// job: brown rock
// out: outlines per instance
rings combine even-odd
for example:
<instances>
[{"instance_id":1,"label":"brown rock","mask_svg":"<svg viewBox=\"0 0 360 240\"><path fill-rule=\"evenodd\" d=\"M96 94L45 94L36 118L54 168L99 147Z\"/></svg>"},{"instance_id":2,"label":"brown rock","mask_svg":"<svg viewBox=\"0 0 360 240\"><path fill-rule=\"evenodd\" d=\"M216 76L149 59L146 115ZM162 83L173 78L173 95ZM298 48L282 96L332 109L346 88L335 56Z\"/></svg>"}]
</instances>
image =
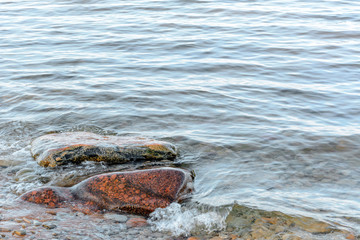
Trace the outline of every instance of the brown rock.
<instances>
[{"instance_id":1,"label":"brown rock","mask_svg":"<svg viewBox=\"0 0 360 240\"><path fill-rule=\"evenodd\" d=\"M13 230L6 228L0 227L0 232L10 232Z\"/></svg>"},{"instance_id":2,"label":"brown rock","mask_svg":"<svg viewBox=\"0 0 360 240\"><path fill-rule=\"evenodd\" d=\"M129 219L126 223L127 227L142 227L148 225L147 220L144 218L133 218Z\"/></svg>"},{"instance_id":3,"label":"brown rock","mask_svg":"<svg viewBox=\"0 0 360 240\"><path fill-rule=\"evenodd\" d=\"M32 143L31 150L33 156L39 165L46 167L54 167L70 163L80 163L84 161L92 161L112 163L124 163L132 161L171 160L176 158L177 152L176 147L167 142L141 138L137 138L114 136L109 135L105 136L87 132L65 132L61 133L48 134L35 139Z\"/></svg>"},{"instance_id":4,"label":"brown rock","mask_svg":"<svg viewBox=\"0 0 360 240\"><path fill-rule=\"evenodd\" d=\"M13 237L14 235L21 236L25 236L26 235L26 231L24 230L17 230L12 233Z\"/></svg>"},{"instance_id":5,"label":"brown rock","mask_svg":"<svg viewBox=\"0 0 360 240\"><path fill-rule=\"evenodd\" d=\"M191 237L187 238L187 240L201 240L199 238L195 237Z\"/></svg>"},{"instance_id":6,"label":"brown rock","mask_svg":"<svg viewBox=\"0 0 360 240\"><path fill-rule=\"evenodd\" d=\"M219 236L215 236L217 237L213 237L208 240L223 240L225 239Z\"/></svg>"},{"instance_id":7,"label":"brown rock","mask_svg":"<svg viewBox=\"0 0 360 240\"><path fill-rule=\"evenodd\" d=\"M275 234L286 232L283 236L284 239L287 239L289 231L293 229L305 231L312 234L325 234L333 232L340 232L340 229L336 228L336 225L332 225L309 217L297 216L292 216L279 212L266 211L235 204L232 210L226 218L227 228L232 230L244 237L246 233L251 232L251 237L254 239L269 238ZM291 239L296 237L294 234L290 234Z\"/></svg>"},{"instance_id":8,"label":"brown rock","mask_svg":"<svg viewBox=\"0 0 360 240\"><path fill-rule=\"evenodd\" d=\"M357 239L356 238L354 234L350 233L346 235L346 239L353 240Z\"/></svg>"},{"instance_id":9,"label":"brown rock","mask_svg":"<svg viewBox=\"0 0 360 240\"><path fill-rule=\"evenodd\" d=\"M312 233L317 234L322 233L320 234L329 233L335 231L334 227L324 222L321 222L311 218L307 217L303 217L295 218L293 216L292 220L296 225L297 226L306 231Z\"/></svg>"},{"instance_id":10,"label":"brown rock","mask_svg":"<svg viewBox=\"0 0 360 240\"><path fill-rule=\"evenodd\" d=\"M119 210L138 214L147 215L157 208L163 208L175 201L180 201L188 197L193 190L193 184L192 186L193 177L190 172L182 169L174 168L160 168L125 172L119 172L103 174L92 177L70 188L56 187L48 187L42 188L23 194L20 198L23 200L44 205L51 208L62 207L68 207L85 212L91 212L105 209L110 210Z\"/></svg>"}]
</instances>

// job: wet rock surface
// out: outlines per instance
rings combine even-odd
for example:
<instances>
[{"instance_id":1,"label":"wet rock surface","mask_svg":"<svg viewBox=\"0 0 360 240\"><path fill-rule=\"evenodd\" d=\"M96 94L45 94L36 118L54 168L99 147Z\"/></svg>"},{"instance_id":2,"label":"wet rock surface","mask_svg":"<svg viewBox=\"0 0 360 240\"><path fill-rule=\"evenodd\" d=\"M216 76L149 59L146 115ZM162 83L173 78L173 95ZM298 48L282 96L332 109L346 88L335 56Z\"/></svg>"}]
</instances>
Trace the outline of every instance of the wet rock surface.
<instances>
[{"instance_id":1,"label":"wet rock surface","mask_svg":"<svg viewBox=\"0 0 360 240\"><path fill-rule=\"evenodd\" d=\"M180 201L188 197L193 190L193 177L189 171L182 169L165 167L163 168L103 174L89 178L70 188L58 187L46 187L28 192L22 195L20 199L52 208L59 207L68 207L85 212L90 212L104 210L117 210L144 215L147 215L157 208L163 208L175 201Z\"/></svg>"},{"instance_id":2,"label":"wet rock surface","mask_svg":"<svg viewBox=\"0 0 360 240\"><path fill-rule=\"evenodd\" d=\"M49 134L36 138L31 145L31 151L33 156L39 165L46 167L54 167L70 163L80 163L84 161L91 161L111 163L124 163L133 161L174 160L177 155L177 150L175 146L170 143L162 141L158 141L151 139L128 137L124 137L108 135L100 135L88 132L65 132Z\"/></svg>"},{"instance_id":3,"label":"wet rock surface","mask_svg":"<svg viewBox=\"0 0 360 240\"><path fill-rule=\"evenodd\" d=\"M227 231L234 233L241 239L284 239L288 240L297 239L318 239L314 236L324 235L329 237L331 236L325 234L332 234L338 237L334 239L343 239L342 237L351 236L352 233L342 230L334 224L330 224L325 222L319 221L309 217L296 216L290 216L280 212L274 212L250 208L236 204L235 204L226 219Z\"/></svg>"}]
</instances>

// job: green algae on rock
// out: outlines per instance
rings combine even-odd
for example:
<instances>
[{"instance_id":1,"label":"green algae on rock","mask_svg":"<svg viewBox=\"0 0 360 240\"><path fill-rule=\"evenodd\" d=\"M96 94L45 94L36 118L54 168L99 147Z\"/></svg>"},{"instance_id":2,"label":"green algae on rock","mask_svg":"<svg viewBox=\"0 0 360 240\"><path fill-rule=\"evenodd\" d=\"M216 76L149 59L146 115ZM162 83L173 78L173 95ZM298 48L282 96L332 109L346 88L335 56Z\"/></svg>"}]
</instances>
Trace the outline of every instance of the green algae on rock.
<instances>
[{"instance_id":1,"label":"green algae on rock","mask_svg":"<svg viewBox=\"0 0 360 240\"><path fill-rule=\"evenodd\" d=\"M80 163L84 161L91 161L111 163L124 163L134 161L174 160L177 155L177 150L175 146L170 143L151 139L128 137L124 137L108 135L100 135L88 132L65 132L61 133L48 134L37 138L31 143L31 153L39 165L46 167L54 167L70 163Z\"/></svg>"},{"instance_id":2,"label":"green algae on rock","mask_svg":"<svg viewBox=\"0 0 360 240\"><path fill-rule=\"evenodd\" d=\"M276 236L280 239L303 239L301 238L296 238L296 234L300 232L312 235L336 233L344 235L352 234L346 230L342 230L335 225L320 221L309 217L297 216L292 216L276 211L268 211L251 208L237 204L235 204L226 219L227 230L235 233L245 239L272 239L272 237Z\"/></svg>"},{"instance_id":3,"label":"green algae on rock","mask_svg":"<svg viewBox=\"0 0 360 240\"><path fill-rule=\"evenodd\" d=\"M117 172L97 175L87 179L69 188L61 187L43 187L23 194L20 199L52 208L63 207L69 207L72 209L90 213L102 210L108 210L123 211L136 214L147 215L154 211L157 208L165 208L173 202L177 202L186 199L193 190L193 175L187 170L176 168L164 167L164 168L141 170L125 172Z\"/></svg>"}]
</instances>

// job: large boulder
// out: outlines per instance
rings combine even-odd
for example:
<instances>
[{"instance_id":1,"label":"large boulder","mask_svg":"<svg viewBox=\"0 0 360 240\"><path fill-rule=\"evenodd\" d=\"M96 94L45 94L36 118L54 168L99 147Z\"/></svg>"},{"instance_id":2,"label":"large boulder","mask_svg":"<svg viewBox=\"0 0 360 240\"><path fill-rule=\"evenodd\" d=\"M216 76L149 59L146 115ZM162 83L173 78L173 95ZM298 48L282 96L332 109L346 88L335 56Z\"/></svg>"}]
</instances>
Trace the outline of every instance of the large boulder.
<instances>
[{"instance_id":1,"label":"large boulder","mask_svg":"<svg viewBox=\"0 0 360 240\"><path fill-rule=\"evenodd\" d=\"M38 164L45 167L55 167L59 165L63 165L69 163L79 163L83 161L92 161L112 163L124 163L132 161L172 160L176 158L177 152L176 147L167 142L141 138L113 136L109 135L104 136L88 132L65 132L61 133L48 134L37 138L31 143L31 151Z\"/></svg>"},{"instance_id":2,"label":"large boulder","mask_svg":"<svg viewBox=\"0 0 360 240\"><path fill-rule=\"evenodd\" d=\"M163 208L174 202L185 200L193 190L193 180L194 176L187 170L176 168L165 167L163 168L131 171L127 172L119 172L97 175L87 179L69 188L59 187L45 187L25 193L19 198L26 201L44 205L51 208L62 207L67 207L85 212L89 212L103 210L118 210L143 215L147 215L157 208Z\"/></svg>"}]
</instances>

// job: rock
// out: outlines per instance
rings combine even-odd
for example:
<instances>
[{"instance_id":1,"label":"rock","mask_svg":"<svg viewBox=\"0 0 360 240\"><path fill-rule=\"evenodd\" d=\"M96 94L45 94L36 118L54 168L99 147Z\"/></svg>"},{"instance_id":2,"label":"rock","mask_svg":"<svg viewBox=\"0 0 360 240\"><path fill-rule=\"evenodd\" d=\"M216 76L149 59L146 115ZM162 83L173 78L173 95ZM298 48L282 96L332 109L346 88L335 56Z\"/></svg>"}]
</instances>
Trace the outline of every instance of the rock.
<instances>
[{"instance_id":1,"label":"rock","mask_svg":"<svg viewBox=\"0 0 360 240\"><path fill-rule=\"evenodd\" d=\"M200 238L196 237L191 237L187 238L187 240L200 240Z\"/></svg>"},{"instance_id":2,"label":"rock","mask_svg":"<svg viewBox=\"0 0 360 240\"><path fill-rule=\"evenodd\" d=\"M26 234L26 231L24 230L17 230L13 232L12 235L23 236L27 235Z\"/></svg>"},{"instance_id":3,"label":"rock","mask_svg":"<svg viewBox=\"0 0 360 240\"><path fill-rule=\"evenodd\" d=\"M41 226L42 224L42 223L36 220L33 220L33 225L36 226Z\"/></svg>"},{"instance_id":4,"label":"rock","mask_svg":"<svg viewBox=\"0 0 360 240\"><path fill-rule=\"evenodd\" d=\"M226 239L219 236L215 236L217 237L213 237L208 240L222 240Z\"/></svg>"},{"instance_id":5,"label":"rock","mask_svg":"<svg viewBox=\"0 0 360 240\"><path fill-rule=\"evenodd\" d=\"M291 219L296 226L299 227L304 230L311 233L318 234L330 233L331 232L336 231L336 229L330 225L324 222L321 222L311 218L307 217L302 217L294 218L296 217L291 217Z\"/></svg>"},{"instance_id":6,"label":"rock","mask_svg":"<svg viewBox=\"0 0 360 240\"><path fill-rule=\"evenodd\" d=\"M51 208L60 207L69 207L75 210L79 210L84 212L88 212L104 210L118 210L136 214L147 215L157 208L164 208L174 201L181 201L188 197L193 190L193 177L189 171L183 169L164 167L165 168L109 173L94 176L79 183L70 188L60 187L45 187L23 194L20 199L31 202L44 205Z\"/></svg>"},{"instance_id":7,"label":"rock","mask_svg":"<svg viewBox=\"0 0 360 240\"><path fill-rule=\"evenodd\" d=\"M129 227L142 227L148 225L147 220L144 218L133 218L129 219L126 223L126 226Z\"/></svg>"},{"instance_id":8,"label":"rock","mask_svg":"<svg viewBox=\"0 0 360 240\"><path fill-rule=\"evenodd\" d=\"M226 218L227 228L228 229L234 230L241 235L246 235L249 231L254 239L264 238L266 239L274 235L283 235L286 240L290 235L292 239L297 237L292 234L288 234L293 229L298 229L313 234L324 234L332 232L340 232L340 230L327 223L316 220L312 218L299 216L290 216L280 212L273 212L250 208L236 204L235 203L232 210Z\"/></svg>"},{"instance_id":9,"label":"rock","mask_svg":"<svg viewBox=\"0 0 360 240\"><path fill-rule=\"evenodd\" d=\"M37 138L31 143L31 151L33 156L39 165L46 167L54 167L70 163L79 163L85 161L91 161L113 163L123 163L135 161L172 160L176 158L177 152L176 147L167 142L154 140L150 139L125 137L106 135L105 136L87 132L65 132L61 133L48 134Z\"/></svg>"},{"instance_id":10,"label":"rock","mask_svg":"<svg viewBox=\"0 0 360 240\"><path fill-rule=\"evenodd\" d=\"M43 223L42 226L47 229L53 229L57 227L57 225L53 223Z\"/></svg>"},{"instance_id":11,"label":"rock","mask_svg":"<svg viewBox=\"0 0 360 240\"><path fill-rule=\"evenodd\" d=\"M351 240L356 240L356 238L354 234L350 233L348 235L347 233L346 239Z\"/></svg>"},{"instance_id":12,"label":"rock","mask_svg":"<svg viewBox=\"0 0 360 240\"><path fill-rule=\"evenodd\" d=\"M10 232L13 230L6 228L0 227L0 232Z\"/></svg>"}]
</instances>

